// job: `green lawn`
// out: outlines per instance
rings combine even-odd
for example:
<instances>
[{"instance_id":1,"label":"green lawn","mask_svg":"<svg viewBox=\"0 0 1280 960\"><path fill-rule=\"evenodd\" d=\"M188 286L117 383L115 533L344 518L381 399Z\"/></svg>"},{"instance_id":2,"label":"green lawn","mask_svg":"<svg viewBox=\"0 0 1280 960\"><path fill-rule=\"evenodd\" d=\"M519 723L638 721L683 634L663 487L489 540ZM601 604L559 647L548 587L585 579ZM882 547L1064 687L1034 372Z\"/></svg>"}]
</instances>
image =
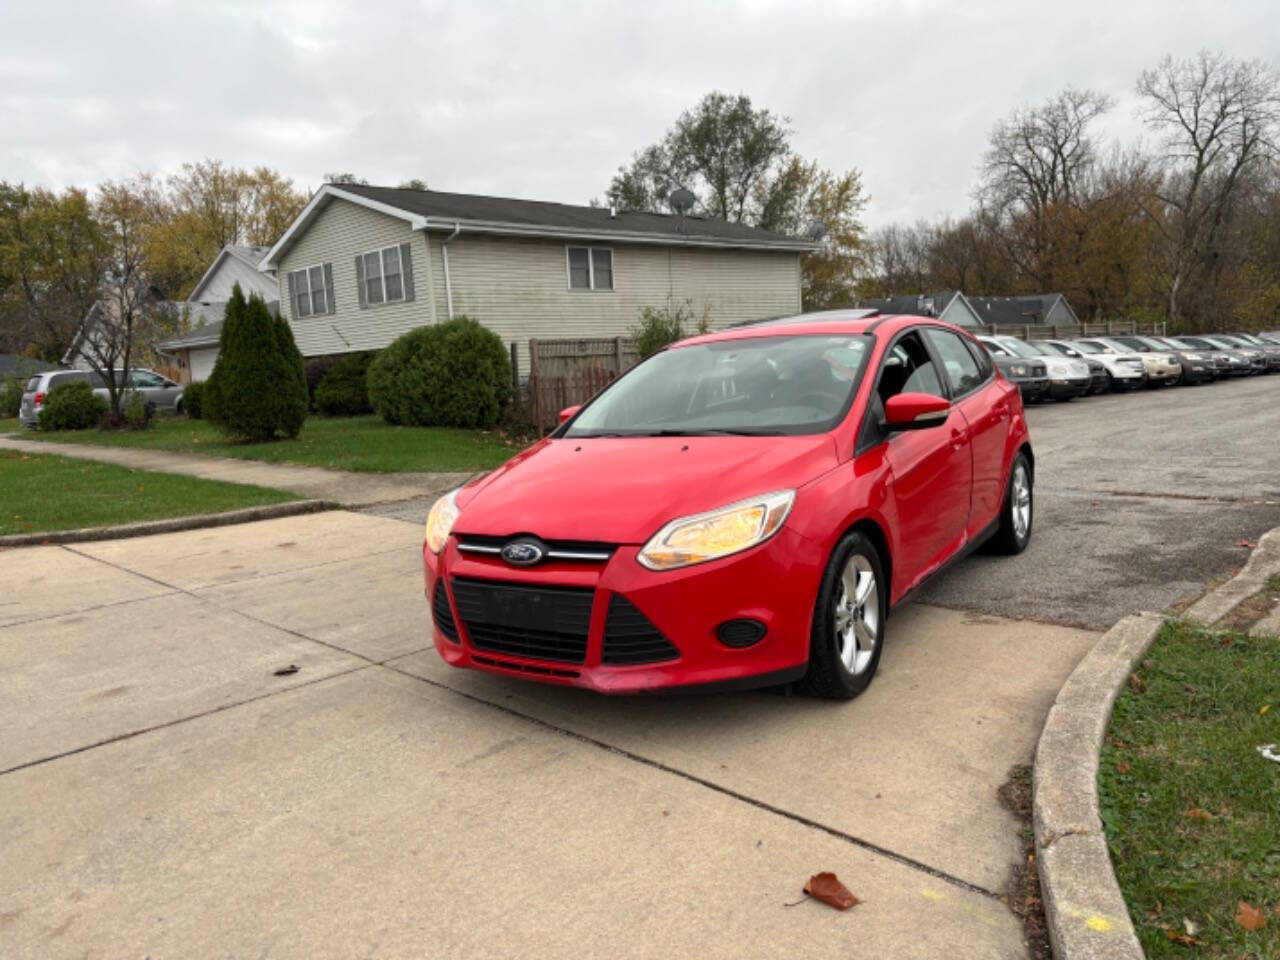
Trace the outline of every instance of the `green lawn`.
<instances>
[{"instance_id":1,"label":"green lawn","mask_svg":"<svg viewBox=\"0 0 1280 960\"><path fill-rule=\"evenodd\" d=\"M8 419L0 418L0 436L18 432L22 429L20 422L17 418Z\"/></svg>"},{"instance_id":2,"label":"green lawn","mask_svg":"<svg viewBox=\"0 0 1280 960\"><path fill-rule=\"evenodd\" d=\"M0 534L45 532L202 514L295 500L297 496L277 490L139 470L55 456L0 450Z\"/></svg>"},{"instance_id":3,"label":"green lawn","mask_svg":"<svg viewBox=\"0 0 1280 960\"><path fill-rule=\"evenodd\" d=\"M1251 638L1237 632L1212 632L1174 623L1166 626L1117 702L1101 761L1099 780L1102 814L1116 872L1147 957L1252 958L1280 958L1280 765L1261 756L1257 747L1280 742L1280 638ZM1261 911L1266 925L1252 933L1236 921L1241 901Z\"/></svg>"},{"instance_id":4,"label":"green lawn","mask_svg":"<svg viewBox=\"0 0 1280 960\"><path fill-rule=\"evenodd\" d=\"M519 451L519 447L510 445L497 434L446 428L391 427L377 417L329 418L310 417L298 439L280 440L262 444L230 443L209 423L178 417L158 419L148 431L84 431L30 435L46 441L83 443L191 453L274 462L284 462L363 472L447 472L486 469L499 465Z\"/></svg>"}]
</instances>

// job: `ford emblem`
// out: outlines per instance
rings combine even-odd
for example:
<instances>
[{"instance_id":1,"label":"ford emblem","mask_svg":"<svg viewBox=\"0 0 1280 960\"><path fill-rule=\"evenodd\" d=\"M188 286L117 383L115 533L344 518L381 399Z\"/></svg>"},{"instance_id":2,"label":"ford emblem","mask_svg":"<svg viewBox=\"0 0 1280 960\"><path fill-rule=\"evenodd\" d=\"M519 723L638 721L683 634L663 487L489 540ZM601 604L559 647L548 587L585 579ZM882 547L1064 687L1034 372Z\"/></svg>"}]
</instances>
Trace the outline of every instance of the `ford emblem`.
<instances>
[{"instance_id":1,"label":"ford emblem","mask_svg":"<svg viewBox=\"0 0 1280 960\"><path fill-rule=\"evenodd\" d=\"M542 544L535 540L527 538L512 541L502 546L501 555L504 560L510 564L518 566L532 566L541 562L546 554L546 549Z\"/></svg>"}]
</instances>

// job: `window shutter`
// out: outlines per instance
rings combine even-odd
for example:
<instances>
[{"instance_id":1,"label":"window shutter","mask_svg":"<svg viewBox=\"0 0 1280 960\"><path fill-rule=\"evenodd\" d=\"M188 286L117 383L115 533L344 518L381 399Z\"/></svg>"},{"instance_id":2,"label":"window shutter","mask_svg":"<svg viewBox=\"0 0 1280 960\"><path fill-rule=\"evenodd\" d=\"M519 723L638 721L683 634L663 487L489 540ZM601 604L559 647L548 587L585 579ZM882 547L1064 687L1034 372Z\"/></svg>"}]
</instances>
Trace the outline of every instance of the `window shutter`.
<instances>
[{"instance_id":1,"label":"window shutter","mask_svg":"<svg viewBox=\"0 0 1280 960\"><path fill-rule=\"evenodd\" d=\"M327 312L331 315L335 313L334 289L331 263L325 262L323 266L324 283L326 296L326 301L328 308Z\"/></svg>"},{"instance_id":2,"label":"window shutter","mask_svg":"<svg viewBox=\"0 0 1280 960\"><path fill-rule=\"evenodd\" d=\"M292 318L296 316L296 304L297 304L295 292L295 273L289 272L287 276L288 297L289 301L288 316Z\"/></svg>"},{"instance_id":3,"label":"window shutter","mask_svg":"<svg viewBox=\"0 0 1280 960\"><path fill-rule=\"evenodd\" d=\"M415 297L414 280L411 253L411 245L403 242L400 246L400 255L404 301L413 301Z\"/></svg>"},{"instance_id":4,"label":"window shutter","mask_svg":"<svg viewBox=\"0 0 1280 960\"><path fill-rule=\"evenodd\" d=\"M364 259L362 254L357 254L355 258L359 305L361 309L367 308L364 263Z\"/></svg>"}]
</instances>

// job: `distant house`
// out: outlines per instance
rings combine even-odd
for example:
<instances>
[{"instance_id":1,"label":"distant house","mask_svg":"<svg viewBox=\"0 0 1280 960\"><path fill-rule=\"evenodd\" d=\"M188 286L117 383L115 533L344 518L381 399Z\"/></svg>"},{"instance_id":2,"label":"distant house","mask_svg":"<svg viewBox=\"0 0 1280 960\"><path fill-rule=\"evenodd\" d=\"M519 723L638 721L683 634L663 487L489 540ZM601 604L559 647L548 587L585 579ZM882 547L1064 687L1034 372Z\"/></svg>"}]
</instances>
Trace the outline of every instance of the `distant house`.
<instances>
[{"instance_id":1,"label":"distant house","mask_svg":"<svg viewBox=\"0 0 1280 960\"><path fill-rule=\"evenodd\" d=\"M278 288L274 271L259 269L267 247L228 245L223 248L185 301L174 305L187 313L191 328L189 333L159 343L158 349L173 360L181 382L202 381L208 378L216 361L225 305L237 283L246 297L256 294L264 299L273 310L278 308Z\"/></svg>"},{"instance_id":2,"label":"distant house","mask_svg":"<svg viewBox=\"0 0 1280 960\"><path fill-rule=\"evenodd\" d=\"M1035 294L1012 297L968 297L969 301L980 319L980 324L1018 325L1037 324L1060 325L1077 325L1081 322L1062 293Z\"/></svg>"},{"instance_id":3,"label":"distant house","mask_svg":"<svg viewBox=\"0 0 1280 960\"><path fill-rule=\"evenodd\" d=\"M688 300L714 327L801 310L801 255L817 248L815 243L720 220L411 189L329 184L322 187L261 261L259 270L277 272L281 308L305 357L382 348L406 331L462 314L479 321L508 342L524 342L531 338L588 338L627 335L638 322L641 308Z\"/></svg>"},{"instance_id":4,"label":"distant house","mask_svg":"<svg viewBox=\"0 0 1280 960\"><path fill-rule=\"evenodd\" d=\"M18 354L0 354L0 385L14 375L27 376L50 370L57 369L57 365L34 359Z\"/></svg>"},{"instance_id":5,"label":"distant house","mask_svg":"<svg viewBox=\"0 0 1280 960\"><path fill-rule=\"evenodd\" d=\"M982 322L970 301L960 290L903 295L884 298L870 298L862 300L860 306L878 310L884 314L913 315L932 317L963 327L974 327Z\"/></svg>"}]
</instances>

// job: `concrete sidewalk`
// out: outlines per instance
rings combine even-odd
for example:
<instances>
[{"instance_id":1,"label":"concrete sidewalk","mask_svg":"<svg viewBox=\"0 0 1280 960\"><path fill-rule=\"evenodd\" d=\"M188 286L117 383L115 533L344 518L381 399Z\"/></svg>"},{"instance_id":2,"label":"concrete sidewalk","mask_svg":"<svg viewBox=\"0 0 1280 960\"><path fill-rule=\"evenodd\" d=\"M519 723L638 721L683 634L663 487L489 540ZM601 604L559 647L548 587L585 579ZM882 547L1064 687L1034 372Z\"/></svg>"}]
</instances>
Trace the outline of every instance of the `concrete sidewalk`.
<instances>
[{"instance_id":1,"label":"concrete sidewalk","mask_svg":"<svg viewBox=\"0 0 1280 960\"><path fill-rule=\"evenodd\" d=\"M0 437L0 449L32 453L41 453L113 464L126 467L285 490L307 498L353 507L431 497L461 484L475 473L407 473L385 474L347 472L314 467L177 453L75 444L67 444Z\"/></svg>"}]
</instances>

